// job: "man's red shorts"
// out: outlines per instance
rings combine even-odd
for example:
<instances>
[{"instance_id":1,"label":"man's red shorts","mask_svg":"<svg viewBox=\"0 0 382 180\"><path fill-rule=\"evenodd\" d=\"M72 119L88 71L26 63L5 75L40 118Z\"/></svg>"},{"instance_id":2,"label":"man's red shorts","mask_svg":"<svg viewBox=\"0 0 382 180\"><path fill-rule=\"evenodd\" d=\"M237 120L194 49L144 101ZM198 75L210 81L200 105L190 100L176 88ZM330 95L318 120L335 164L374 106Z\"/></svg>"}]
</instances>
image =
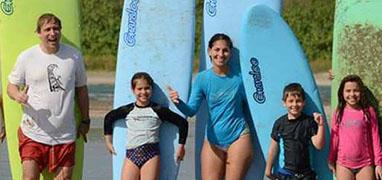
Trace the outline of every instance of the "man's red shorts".
<instances>
[{"instance_id":1,"label":"man's red shorts","mask_svg":"<svg viewBox=\"0 0 382 180\"><path fill-rule=\"evenodd\" d=\"M50 145L44 144L34 141L28 137L24 135L20 127L18 131L19 145L19 152L22 162L27 160L31 160L35 161L38 165L40 172L42 172L47 166L49 171L50 172L56 172L59 167L73 167L75 163L75 142L67 144Z\"/></svg>"}]
</instances>

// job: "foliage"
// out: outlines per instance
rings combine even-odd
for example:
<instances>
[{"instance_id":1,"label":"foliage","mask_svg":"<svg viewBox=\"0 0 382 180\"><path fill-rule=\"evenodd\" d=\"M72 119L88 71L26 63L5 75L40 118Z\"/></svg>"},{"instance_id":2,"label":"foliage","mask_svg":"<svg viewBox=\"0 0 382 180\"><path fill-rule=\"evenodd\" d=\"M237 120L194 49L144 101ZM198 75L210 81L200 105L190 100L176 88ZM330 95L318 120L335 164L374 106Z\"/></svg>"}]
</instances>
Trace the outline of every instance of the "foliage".
<instances>
[{"instance_id":1,"label":"foliage","mask_svg":"<svg viewBox=\"0 0 382 180\"><path fill-rule=\"evenodd\" d=\"M331 0L284 0L284 11L283 15L285 19L288 23L294 32L304 48L308 58L311 61L331 61L332 47L332 43L334 16L334 9L335 1Z\"/></svg>"},{"instance_id":2,"label":"foliage","mask_svg":"<svg viewBox=\"0 0 382 180\"><path fill-rule=\"evenodd\" d=\"M196 4L195 6L196 10L195 11L196 17L195 22L196 20L195 33L195 40L194 57L195 61L194 62L194 72L196 72L199 67L200 49L202 38L201 40L202 35L201 34L203 18L203 0L196 0Z\"/></svg>"},{"instance_id":3,"label":"foliage","mask_svg":"<svg viewBox=\"0 0 382 180\"><path fill-rule=\"evenodd\" d=\"M115 64L116 55L118 43L119 29L121 19L121 15L123 4L123 0L108 1L92 0L80 0L82 15L82 47L86 60L86 64L88 68L93 69L114 70ZM106 64L108 65L101 65Z\"/></svg>"}]
</instances>

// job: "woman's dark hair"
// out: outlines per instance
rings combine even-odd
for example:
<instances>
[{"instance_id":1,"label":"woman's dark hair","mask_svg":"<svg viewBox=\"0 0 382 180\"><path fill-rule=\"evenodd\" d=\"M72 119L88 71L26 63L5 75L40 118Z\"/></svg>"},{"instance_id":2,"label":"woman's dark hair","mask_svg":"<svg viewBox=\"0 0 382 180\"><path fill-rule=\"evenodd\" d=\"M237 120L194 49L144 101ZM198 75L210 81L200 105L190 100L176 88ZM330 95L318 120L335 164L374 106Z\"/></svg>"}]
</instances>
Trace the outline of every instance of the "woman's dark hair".
<instances>
[{"instance_id":1,"label":"woman's dark hair","mask_svg":"<svg viewBox=\"0 0 382 180\"><path fill-rule=\"evenodd\" d=\"M134 74L131 80L131 85L132 89L134 89L136 85L136 81L139 79L143 79L146 80L149 85L149 86L153 87L154 80L153 82L153 80L149 74L145 72L138 72Z\"/></svg>"},{"instance_id":2,"label":"woman's dark hair","mask_svg":"<svg viewBox=\"0 0 382 180\"><path fill-rule=\"evenodd\" d=\"M230 38L230 37L225 34L221 33L216 33L218 34L213 35L209 41L208 46L210 48L212 48L215 42L219 40L223 40L226 41L227 44L230 49L234 48L233 47L233 44L231 39Z\"/></svg>"},{"instance_id":3,"label":"woman's dark hair","mask_svg":"<svg viewBox=\"0 0 382 180\"><path fill-rule=\"evenodd\" d=\"M346 83L349 82L355 82L358 86L360 89L360 100L358 104L366 116L367 118L367 122L370 118L370 114L368 109L370 106L370 104L368 100L365 95L366 95L366 87L363 82L361 78L357 75L351 74L352 75L347 75L347 76L343 78L339 86L339 88L337 94L338 99L337 112L337 122L335 123L339 124L342 120L344 109L346 106L346 102L343 95L344 88Z\"/></svg>"}]
</instances>

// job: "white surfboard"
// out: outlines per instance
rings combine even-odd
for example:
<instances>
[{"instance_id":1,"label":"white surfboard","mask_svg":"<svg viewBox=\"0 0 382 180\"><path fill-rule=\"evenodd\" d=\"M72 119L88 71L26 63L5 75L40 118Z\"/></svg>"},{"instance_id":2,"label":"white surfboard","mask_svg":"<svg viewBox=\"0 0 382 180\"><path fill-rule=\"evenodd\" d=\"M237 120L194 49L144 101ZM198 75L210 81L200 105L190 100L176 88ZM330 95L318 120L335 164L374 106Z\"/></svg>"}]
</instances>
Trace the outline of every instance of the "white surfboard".
<instances>
[{"instance_id":1,"label":"white surfboard","mask_svg":"<svg viewBox=\"0 0 382 180\"><path fill-rule=\"evenodd\" d=\"M185 1L165 0L158 1L154 0L149 1L127 0L124 3L119 42L116 74L115 83L114 108L136 101L131 89L130 82L133 74L144 71L151 75L155 83L154 90L153 101L167 107L180 114L180 113L167 96L166 86L170 85L179 92L181 98L186 101L189 93L192 70L194 39L194 30L195 0L189 0ZM178 129L173 125L168 123L164 123L161 128L160 135L160 157L161 161L160 172L160 180L171 180L177 178L179 166L175 160L175 153L178 146ZM114 124L113 143L118 155L113 156L113 179L121 179L121 170L126 152L126 133L127 129L124 120L119 120Z\"/></svg>"},{"instance_id":2,"label":"white surfboard","mask_svg":"<svg viewBox=\"0 0 382 180\"><path fill-rule=\"evenodd\" d=\"M238 1L226 0L204 0L204 6L203 17L204 15L203 23L201 51L200 66L200 71L206 70L212 66L207 52L208 42L213 35L217 33L223 33L228 35L233 42L234 47L232 56L230 62L230 67L240 70L239 57L240 46L239 42L240 28L241 21L247 8L253 5L260 4L264 4L275 10L276 12L280 12L281 6L282 5L281 0L242 0ZM201 179L201 171L200 156L203 143L205 136L205 128L206 122L209 118L205 101L200 108L197 117L195 128L195 171L196 179ZM265 159L260 156L260 150L255 131L249 112L246 113L248 123L250 127L253 143L254 158L245 178L249 180L262 178L263 173L261 169L265 168Z\"/></svg>"},{"instance_id":3,"label":"white surfboard","mask_svg":"<svg viewBox=\"0 0 382 180\"><path fill-rule=\"evenodd\" d=\"M286 109L282 104L282 97L283 89L287 84L295 82L300 83L303 87L306 93L306 98L304 112L311 117L313 112L319 112L324 115L323 109L318 90L307 60L305 55L297 39L292 31L282 18L279 13L264 5L253 6L247 11L241 25L240 50L240 61L244 85L251 114L260 144L262 157L267 158L271 138L270 134L275 120L287 113ZM326 122L325 130L326 136L326 144L323 150L316 150L312 147L310 151L311 156L310 160L312 167L318 175L318 179L331 179L332 176L327 165L327 158L329 146L329 129ZM284 157L282 145L280 145L280 152L279 161L275 163L276 171L279 167L283 167Z\"/></svg>"}]
</instances>

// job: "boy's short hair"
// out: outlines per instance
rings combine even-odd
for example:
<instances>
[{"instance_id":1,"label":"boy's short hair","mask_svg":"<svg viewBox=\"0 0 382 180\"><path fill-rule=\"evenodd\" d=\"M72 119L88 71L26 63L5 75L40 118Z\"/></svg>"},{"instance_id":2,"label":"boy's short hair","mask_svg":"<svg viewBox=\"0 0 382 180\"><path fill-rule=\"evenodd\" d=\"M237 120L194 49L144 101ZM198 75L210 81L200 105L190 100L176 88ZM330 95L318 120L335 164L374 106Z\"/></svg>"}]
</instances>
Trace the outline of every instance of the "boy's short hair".
<instances>
[{"instance_id":1,"label":"boy's short hair","mask_svg":"<svg viewBox=\"0 0 382 180\"><path fill-rule=\"evenodd\" d=\"M295 96L300 97L304 100L305 100L305 92L301 85L302 84L296 83L291 83L284 87L283 93L283 97L282 99L284 102L287 98L287 97L291 96Z\"/></svg>"},{"instance_id":2,"label":"boy's short hair","mask_svg":"<svg viewBox=\"0 0 382 180\"><path fill-rule=\"evenodd\" d=\"M41 15L38 19L36 28L36 32L39 33L41 32L41 27L46 23L51 22L58 25L60 29L62 28L60 19L58 17L51 13L45 13Z\"/></svg>"}]
</instances>

